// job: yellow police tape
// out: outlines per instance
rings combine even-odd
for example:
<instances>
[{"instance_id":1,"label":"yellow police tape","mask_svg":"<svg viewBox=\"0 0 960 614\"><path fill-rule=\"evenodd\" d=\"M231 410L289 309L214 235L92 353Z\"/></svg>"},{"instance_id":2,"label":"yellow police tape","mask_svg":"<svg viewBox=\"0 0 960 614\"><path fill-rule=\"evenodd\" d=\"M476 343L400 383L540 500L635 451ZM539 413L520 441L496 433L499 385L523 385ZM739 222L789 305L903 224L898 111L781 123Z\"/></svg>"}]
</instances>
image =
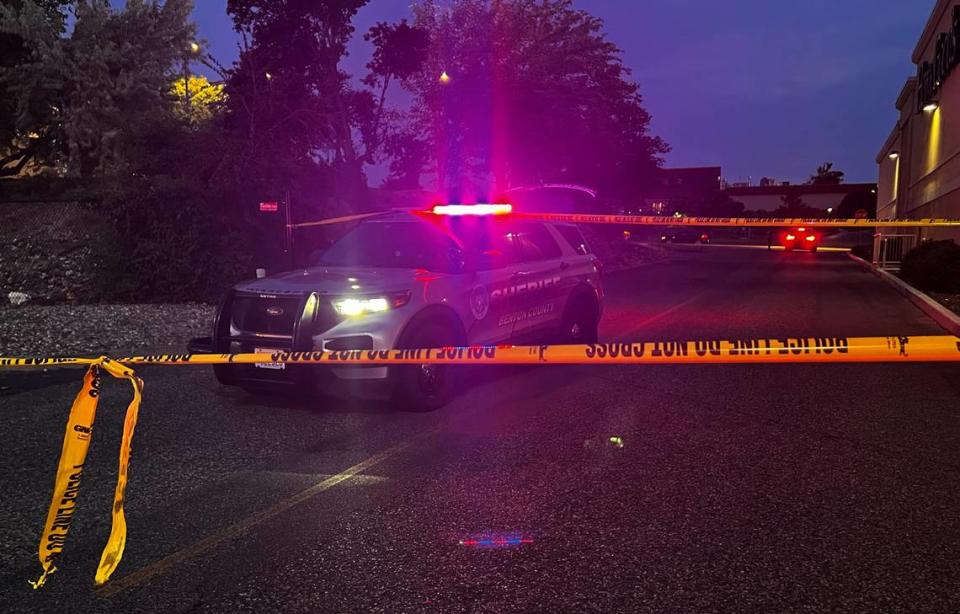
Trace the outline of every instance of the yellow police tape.
<instances>
[{"instance_id":1,"label":"yellow police tape","mask_svg":"<svg viewBox=\"0 0 960 614\"><path fill-rule=\"evenodd\" d=\"M644 364L847 362L903 362L960 361L960 336L894 336L890 337L790 337L691 340L682 338L616 343L522 346L503 345L412 349L321 351L230 354L172 354L118 357L113 362L131 365L204 365L276 363L291 365L370 365L374 366L428 363L458 365L495 364ZM80 358L24 358L0 357L0 368L56 367L97 364L102 359Z\"/></svg>"},{"instance_id":2,"label":"yellow police tape","mask_svg":"<svg viewBox=\"0 0 960 614\"><path fill-rule=\"evenodd\" d=\"M377 212L357 214L325 219L317 221L299 223L295 224L289 224L288 227L294 229L323 226L354 221L359 221L371 217L383 215L390 212L382 212Z\"/></svg>"},{"instance_id":3,"label":"yellow police tape","mask_svg":"<svg viewBox=\"0 0 960 614\"><path fill-rule=\"evenodd\" d=\"M675 217L618 215L528 213L516 212L511 215L519 218L546 221L585 224L604 224L627 225L738 227L803 227L826 228L857 227L861 228L878 227L904 228L927 227L960 227L960 220L950 219L928 218L914 220L898 219L836 219L814 218L739 218L717 217Z\"/></svg>"},{"instance_id":4,"label":"yellow police tape","mask_svg":"<svg viewBox=\"0 0 960 614\"><path fill-rule=\"evenodd\" d=\"M593 214L514 212L510 216L521 219L581 224L602 224L656 226L750 227L782 228L788 227L835 228L870 228L875 227L898 228L942 227L960 227L960 219L933 218L911 219L840 219L818 218L742 218L720 217L677 217ZM361 220L394 212L403 212L422 215L434 215L429 211L402 209L359 214L326 219L318 221L292 224L288 227L295 229L322 226Z\"/></svg>"},{"instance_id":5,"label":"yellow police tape","mask_svg":"<svg viewBox=\"0 0 960 614\"><path fill-rule=\"evenodd\" d=\"M0 357L0 368L15 368L88 366L84 382L71 410L59 463L55 487L38 553L44 574L32 585L38 589L56 569L55 561L63 549L75 507L99 395L101 369L118 378L128 379L134 387L134 397L127 410L120 454L120 468L113 506L112 530L95 577L98 586L108 580L123 554L126 534L123 505L133 432L141 399L142 382L127 365L206 365L274 363L333 366L362 365L446 364L451 365L533 364L722 364L876 362L960 362L960 336L897 336L889 337L786 337L689 340L683 338L575 345L507 346L301 352L282 351L244 354L170 354L104 358L26 358Z\"/></svg>"},{"instance_id":6,"label":"yellow police tape","mask_svg":"<svg viewBox=\"0 0 960 614\"><path fill-rule=\"evenodd\" d=\"M57 471L54 489L39 547L38 555L43 571L41 576L30 584L36 589L44 585L49 575L57 571L56 562L63 550L76 507L87 452L90 444L101 387L101 370L115 377L130 380L135 393L126 413L119 460L119 473L113 502L111 532L102 553L95 577L96 585L103 584L115 570L122 556L126 540L126 525L123 508L133 432L137 421L143 383L130 368L108 358L102 357L90 361L82 387L73 404L68 420Z\"/></svg>"}]
</instances>

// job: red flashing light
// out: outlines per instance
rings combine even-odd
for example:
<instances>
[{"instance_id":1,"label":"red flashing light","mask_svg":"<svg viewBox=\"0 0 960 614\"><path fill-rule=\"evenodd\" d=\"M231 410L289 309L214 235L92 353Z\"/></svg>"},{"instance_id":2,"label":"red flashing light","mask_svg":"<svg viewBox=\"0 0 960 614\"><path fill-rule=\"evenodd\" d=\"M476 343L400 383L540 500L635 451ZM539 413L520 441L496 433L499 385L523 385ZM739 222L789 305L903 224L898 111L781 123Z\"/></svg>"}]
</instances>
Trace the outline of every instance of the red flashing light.
<instances>
[{"instance_id":1,"label":"red flashing light","mask_svg":"<svg viewBox=\"0 0 960 614\"><path fill-rule=\"evenodd\" d=\"M805 237L806 242L807 241L815 241L816 239L817 238L813 235L809 235Z\"/></svg>"},{"instance_id":2,"label":"red flashing light","mask_svg":"<svg viewBox=\"0 0 960 614\"><path fill-rule=\"evenodd\" d=\"M481 204L467 205L455 204L453 205L437 205L433 207L432 213L436 215L459 216L469 216L506 215L512 213L512 205L508 204Z\"/></svg>"},{"instance_id":3,"label":"red flashing light","mask_svg":"<svg viewBox=\"0 0 960 614\"><path fill-rule=\"evenodd\" d=\"M792 241L796 239L796 237L792 234L788 234L784 237L788 241Z\"/></svg>"}]
</instances>

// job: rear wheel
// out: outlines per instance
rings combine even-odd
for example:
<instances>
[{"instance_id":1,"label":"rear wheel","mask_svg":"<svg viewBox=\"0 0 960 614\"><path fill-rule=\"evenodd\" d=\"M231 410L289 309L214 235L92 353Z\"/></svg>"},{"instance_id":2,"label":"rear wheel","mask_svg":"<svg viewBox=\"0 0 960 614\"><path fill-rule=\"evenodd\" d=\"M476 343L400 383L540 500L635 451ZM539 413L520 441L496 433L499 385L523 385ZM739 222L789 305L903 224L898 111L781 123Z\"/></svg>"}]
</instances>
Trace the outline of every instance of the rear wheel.
<instances>
[{"instance_id":1,"label":"rear wheel","mask_svg":"<svg viewBox=\"0 0 960 614\"><path fill-rule=\"evenodd\" d=\"M598 323L597 310L594 304L584 295L573 299L567 307L561 323L560 338L562 344L587 344L596 343L598 338Z\"/></svg>"},{"instance_id":2,"label":"rear wheel","mask_svg":"<svg viewBox=\"0 0 960 614\"><path fill-rule=\"evenodd\" d=\"M456 394L458 369L449 365L419 364L394 367L395 378L394 403L399 409L418 411L433 411L447 404ZM429 323L414 331L400 343L400 349L425 348L435 348L461 345L463 342L454 331L438 323Z\"/></svg>"}]
</instances>

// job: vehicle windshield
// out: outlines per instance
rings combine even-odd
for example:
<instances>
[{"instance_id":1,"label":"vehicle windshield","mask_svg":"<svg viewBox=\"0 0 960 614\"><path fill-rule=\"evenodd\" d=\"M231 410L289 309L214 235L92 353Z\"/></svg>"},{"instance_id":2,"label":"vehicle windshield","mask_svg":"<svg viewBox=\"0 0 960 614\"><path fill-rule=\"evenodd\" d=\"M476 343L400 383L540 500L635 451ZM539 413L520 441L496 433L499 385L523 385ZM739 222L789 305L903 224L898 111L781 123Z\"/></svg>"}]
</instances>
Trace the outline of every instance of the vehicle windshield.
<instances>
[{"instance_id":1,"label":"vehicle windshield","mask_svg":"<svg viewBox=\"0 0 960 614\"><path fill-rule=\"evenodd\" d=\"M463 255L455 242L438 230L417 221L375 221L361 224L338 240L319 256L315 264L322 266L335 266L413 269L424 269L437 272L457 273L463 268Z\"/></svg>"}]
</instances>

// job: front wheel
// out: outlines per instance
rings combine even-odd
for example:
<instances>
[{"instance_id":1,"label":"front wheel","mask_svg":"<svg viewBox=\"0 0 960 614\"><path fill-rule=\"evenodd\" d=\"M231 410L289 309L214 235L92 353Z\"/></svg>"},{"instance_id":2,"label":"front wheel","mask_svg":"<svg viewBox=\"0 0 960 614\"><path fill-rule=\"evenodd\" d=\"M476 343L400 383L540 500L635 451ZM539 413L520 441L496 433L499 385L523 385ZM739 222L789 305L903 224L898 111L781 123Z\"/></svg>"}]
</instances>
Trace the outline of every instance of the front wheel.
<instances>
[{"instance_id":1,"label":"front wheel","mask_svg":"<svg viewBox=\"0 0 960 614\"><path fill-rule=\"evenodd\" d=\"M597 310L589 299L582 297L572 301L568 306L564 314L561 324L560 338L562 343L571 345L596 343L598 338L598 323Z\"/></svg>"},{"instance_id":2,"label":"front wheel","mask_svg":"<svg viewBox=\"0 0 960 614\"><path fill-rule=\"evenodd\" d=\"M398 408L416 411L433 411L449 403L455 395L457 387L457 369L449 365L420 364L395 366L395 386L393 398L395 404ZM405 339L401 349L450 347L458 345L460 341L447 329L437 324L428 324Z\"/></svg>"},{"instance_id":3,"label":"front wheel","mask_svg":"<svg viewBox=\"0 0 960 614\"><path fill-rule=\"evenodd\" d=\"M238 385L238 380L235 374L235 368L233 365L221 364L215 364L213 367L215 377L219 384L226 386L234 386Z\"/></svg>"}]
</instances>

